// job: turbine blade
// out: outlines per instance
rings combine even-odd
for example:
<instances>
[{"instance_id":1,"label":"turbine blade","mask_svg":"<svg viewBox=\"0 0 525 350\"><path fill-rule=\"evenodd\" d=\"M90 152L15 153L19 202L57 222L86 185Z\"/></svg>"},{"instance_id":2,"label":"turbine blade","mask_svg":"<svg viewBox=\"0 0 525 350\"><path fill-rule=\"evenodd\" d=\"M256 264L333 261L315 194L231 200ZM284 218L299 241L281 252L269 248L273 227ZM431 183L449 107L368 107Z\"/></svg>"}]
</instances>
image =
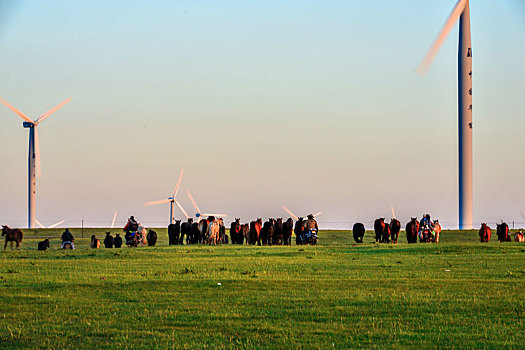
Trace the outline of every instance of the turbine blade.
<instances>
[{"instance_id":1,"label":"turbine blade","mask_svg":"<svg viewBox=\"0 0 525 350\"><path fill-rule=\"evenodd\" d=\"M206 213L202 213L201 216L207 216L222 217L227 217L227 214L222 214Z\"/></svg>"},{"instance_id":2,"label":"turbine blade","mask_svg":"<svg viewBox=\"0 0 525 350\"><path fill-rule=\"evenodd\" d=\"M525 221L525 214L522 210L521 213L520 211L521 215Z\"/></svg>"},{"instance_id":3,"label":"turbine blade","mask_svg":"<svg viewBox=\"0 0 525 350\"><path fill-rule=\"evenodd\" d=\"M315 217L319 216L320 215L324 213L321 211L318 212L312 215Z\"/></svg>"},{"instance_id":4,"label":"turbine blade","mask_svg":"<svg viewBox=\"0 0 525 350\"><path fill-rule=\"evenodd\" d=\"M391 210L392 216L395 220L396 218L396 217L393 205L391 205Z\"/></svg>"},{"instance_id":5,"label":"turbine blade","mask_svg":"<svg viewBox=\"0 0 525 350\"><path fill-rule=\"evenodd\" d=\"M36 219L35 220L35 221L40 228L45 229L46 227Z\"/></svg>"},{"instance_id":6,"label":"turbine blade","mask_svg":"<svg viewBox=\"0 0 525 350\"><path fill-rule=\"evenodd\" d=\"M41 176L41 168L40 157L39 140L37 128L36 124L35 123L34 130L34 140L35 146L34 144L35 153L34 151L35 161L36 171L36 175L39 179Z\"/></svg>"},{"instance_id":7,"label":"turbine blade","mask_svg":"<svg viewBox=\"0 0 525 350\"><path fill-rule=\"evenodd\" d=\"M67 99L58 105L54 107L48 111L44 113L35 121L35 125L37 125L47 118L52 114L69 102L71 101L71 98L69 98Z\"/></svg>"},{"instance_id":8,"label":"turbine blade","mask_svg":"<svg viewBox=\"0 0 525 350\"><path fill-rule=\"evenodd\" d=\"M282 204L282 209L284 209L296 222L298 219L299 218L286 207L283 205Z\"/></svg>"},{"instance_id":9,"label":"turbine blade","mask_svg":"<svg viewBox=\"0 0 525 350\"><path fill-rule=\"evenodd\" d=\"M179 203L178 201L174 201L177 206L186 217L188 220L190 217L187 213Z\"/></svg>"},{"instance_id":10,"label":"turbine blade","mask_svg":"<svg viewBox=\"0 0 525 350\"><path fill-rule=\"evenodd\" d=\"M190 199L190 200L198 214L201 214L202 215L198 207L191 194L189 190L187 190L187 193Z\"/></svg>"},{"instance_id":11,"label":"turbine blade","mask_svg":"<svg viewBox=\"0 0 525 350\"><path fill-rule=\"evenodd\" d=\"M423 77L432 63L434 59L440 48L446 39L449 33L458 19L462 13L468 0L459 0L456 4L452 12L443 26L439 34L433 43L431 47L419 65L417 69L417 74Z\"/></svg>"},{"instance_id":12,"label":"turbine blade","mask_svg":"<svg viewBox=\"0 0 525 350\"><path fill-rule=\"evenodd\" d=\"M53 228L65 222L65 220L62 220L48 227L49 228Z\"/></svg>"},{"instance_id":13,"label":"turbine blade","mask_svg":"<svg viewBox=\"0 0 525 350\"><path fill-rule=\"evenodd\" d=\"M1 97L0 98L0 102L10 109L18 115L24 120L27 122L32 123L34 123L29 117L17 109L8 102Z\"/></svg>"},{"instance_id":14,"label":"turbine blade","mask_svg":"<svg viewBox=\"0 0 525 350\"><path fill-rule=\"evenodd\" d=\"M169 199L164 199L166 200L162 200L146 202L143 204L146 206L150 206L160 204L171 202L171 200Z\"/></svg>"},{"instance_id":15,"label":"turbine blade","mask_svg":"<svg viewBox=\"0 0 525 350\"><path fill-rule=\"evenodd\" d=\"M184 170L185 169L182 169L177 183L174 190L173 199L175 199L178 192L181 181L183 176Z\"/></svg>"},{"instance_id":16,"label":"turbine blade","mask_svg":"<svg viewBox=\"0 0 525 350\"><path fill-rule=\"evenodd\" d=\"M114 226L117 214L117 210L116 212L115 210L113 219L111 225L110 229L111 228L114 228Z\"/></svg>"}]
</instances>

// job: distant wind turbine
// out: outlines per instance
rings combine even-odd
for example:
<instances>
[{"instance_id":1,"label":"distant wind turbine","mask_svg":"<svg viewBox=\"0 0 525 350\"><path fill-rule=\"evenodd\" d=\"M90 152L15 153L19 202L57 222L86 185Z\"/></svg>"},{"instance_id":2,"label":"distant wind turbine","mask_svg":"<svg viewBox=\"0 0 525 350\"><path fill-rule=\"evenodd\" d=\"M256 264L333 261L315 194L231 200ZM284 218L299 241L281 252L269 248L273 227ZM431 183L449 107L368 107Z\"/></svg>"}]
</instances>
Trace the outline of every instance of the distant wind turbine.
<instances>
[{"instance_id":1,"label":"distant wind turbine","mask_svg":"<svg viewBox=\"0 0 525 350\"><path fill-rule=\"evenodd\" d=\"M40 222L36 219L35 220L36 223L40 228L45 229L50 229L56 227L61 224L65 222L65 220L62 220L54 224L47 227L46 227Z\"/></svg>"},{"instance_id":2,"label":"distant wind turbine","mask_svg":"<svg viewBox=\"0 0 525 350\"><path fill-rule=\"evenodd\" d=\"M286 211L295 221L298 221L298 216L294 214L291 210L289 210L286 206L282 205L282 209ZM312 215L315 217L320 215L324 212L320 211Z\"/></svg>"},{"instance_id":3,"label":"distant wind turbine","mask_svg":"<svg viewBox=\"0 0 525 350\"><path fill-rule=\"evenodd\" d=\"M113 219L111 225L110 229L111 227L113 230L115 222L116 218L118 212L116 211L115 210Z\"/></svg>"},{"instance_id":4,"label":"distant wind turbine","mask_svg":"<svg viewBox=\"0 0 525 350\"><path fill-rule=\"evenodd\" d=\"M225 217L228 215L224 214L220 214L206 213L201 213L194 199L189 190L187 190L187 194L194 207L196 211L196 212L195 216L198 218L202 216L208 216L221 217Z\"/></svg>"},{"instance_id":5,"label":"distant wind turbine","mask_svg":"<svg viewBox=\"0 0 525 350\"><path fill-rule=\"evenodd\" d=\"M174 223L174 205L178 205L177 206L186 217L186 218L190 218L188 214L187 213L176 199L176 196L178 192L182 178L184 170L181 170L181 172L178 181L176 185L172 196L167 199L163 200L147 202L143 205L148 206L166 203L170 203L170 224Z\"/></svg>"},{"instance_id":6,"label":"distant wind turbine","mask_svg":"<svg viewBox=\"0 0 525 350\"><path fill-rule=\"evenodd\" d=\"M459 138L458 142L459 156L459 229L472 229L473 203L473 182L472 177L473 173L472 146L472 59L471 36L469 5L469 0L459 0L456 4L451 14L448 18L438 36L418 67L417 71L420 76L424 76L444 41L459 18L458 78L458 126Z\"/></svg>"},{"instance_id":7,"label":"distant wind turbine","mask_svg":"<svg viewBox=\"0 0 525 350\"><path fill-rule=\"evenodd\" d=\"M28 228L35 228L35 221L36 223L35 209L36 179L35 174L39 177L41 176L39 143L37 128L38 125L52 114L69 102L72 98L69 98L53 108L39 116L36 120L32 120L26 115L7 102L7 101L0 97L0 102L1 102L24 120L23 125L24 128L29 128L29 144L28 167Z\"/></svg>"}]
</instances>

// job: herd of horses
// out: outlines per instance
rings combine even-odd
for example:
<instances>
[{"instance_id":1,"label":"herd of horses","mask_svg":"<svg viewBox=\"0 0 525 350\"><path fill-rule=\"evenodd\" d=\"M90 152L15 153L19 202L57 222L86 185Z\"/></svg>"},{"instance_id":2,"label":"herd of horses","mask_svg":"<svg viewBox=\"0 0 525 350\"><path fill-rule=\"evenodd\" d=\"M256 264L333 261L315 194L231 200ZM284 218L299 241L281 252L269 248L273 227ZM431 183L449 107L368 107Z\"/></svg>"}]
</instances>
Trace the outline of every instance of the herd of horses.
<instances>
[{"instance_id":1,"label":"herd of horses","mask_svg":"<svg viewBox=\"0 0 525 350\"><path fill-rule=\"evenodd\" d=\"M385 222L385 218L382 217L375 220L374 223L375 243L390 243L397 244L401 228L401 222L395 218L391 218L390 223ZM425 233L420 226L420 222L415 218L411 218L411 220L406 224L405 229L408 243L417 243L419 235L420 242L428 243L432 242L439 243L439 236L441 232L441 227L438 220L434 220L434 236ZM365 232L365 226L361 223L355 223L352 230L354 239L356 243L363 243L363 239Z\"/></svg>"},{"instance_id":2,"label":"herd of horses","mask_svg":"<svg viewBox=\"0 0 525 350\"><path fill-rule=\"evenodd\" d=\"M497 224L496 231L499 242L511 242L512 240L511 236L509 233L509 226L504 222L500 223L502 224ZM492 230L490 228L486 223L482 223L479 232L480 242L489 242L491 238L491 234ZM514 234L514 242L525 242L525 234L521 231L519 231Z\"/></svg>"}]
</instances>

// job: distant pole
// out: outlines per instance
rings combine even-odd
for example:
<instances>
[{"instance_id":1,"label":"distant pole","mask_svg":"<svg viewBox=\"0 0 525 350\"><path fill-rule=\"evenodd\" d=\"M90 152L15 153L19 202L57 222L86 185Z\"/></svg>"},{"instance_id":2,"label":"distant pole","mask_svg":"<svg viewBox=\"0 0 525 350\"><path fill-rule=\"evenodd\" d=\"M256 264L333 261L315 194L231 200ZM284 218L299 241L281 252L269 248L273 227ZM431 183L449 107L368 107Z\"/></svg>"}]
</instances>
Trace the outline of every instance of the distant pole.
<instances>
[{"instance_id":1,"label":"distant pole","mask_svg":"<svg viewBox=\"0 0 525 350\"><path fill-rule=\"evenodd\" d=\"M514 231L515 227L515 223L513 219L513 225L512 226L514 227L512 227Z\"/></svg>"},{"instance_id":2,"label":"distant pole","mask_svg":"<svg viewBox=\"0 0 525 350\"><path fill-rule=\"evenodd\" d=\"M82 217L81 226L81 236L83 239L83 234L84 222Z\"/></svg>"}]
</instances>

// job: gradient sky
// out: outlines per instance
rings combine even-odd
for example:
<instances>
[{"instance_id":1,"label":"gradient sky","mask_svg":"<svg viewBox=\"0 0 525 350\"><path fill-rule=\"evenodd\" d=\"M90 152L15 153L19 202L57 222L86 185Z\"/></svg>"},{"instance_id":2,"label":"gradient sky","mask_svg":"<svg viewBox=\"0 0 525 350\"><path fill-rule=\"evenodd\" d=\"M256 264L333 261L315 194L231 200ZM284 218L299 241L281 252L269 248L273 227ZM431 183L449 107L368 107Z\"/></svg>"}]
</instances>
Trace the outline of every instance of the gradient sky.
<instances>
[{"instance_id":1,"label":"gradient sky","mask_svg":"<svg viewBox=\"0 0 525 350\"><path fill-rule=\"evenodd\" d=\"M0 1L0 95L33 119L69 96L73 101L39 126L43 177L37 179L36 216L46 225L66 218L65 226L78 226L82 217L88 225L109 226L115 209L119 211L118 226L133 214L145 225L161 226L168 223L169 204L145 208L142 203L170 196L181 169L186 169L179 196L181 204L190 212L191 205L184 191L190 189L202 211L228 212L227 225L234 216L246 221L259 217L283 216L282 203L300 215L322 210L320 226L348 228L358 220L369 226L377 216L390 217L390 204L402 222L428 211L446 227L457 227L457 25L423 80L414 71L454 6L455 0L268 1ZM474 222L524 221L519 212L525 209L524 159L525 101L525 3L521 0L471 0L473 60L474 186ZM0 104L0 223L16 226L27 225L27 161L28 133L19 117Z\"/></svg>"}]
</instances>

